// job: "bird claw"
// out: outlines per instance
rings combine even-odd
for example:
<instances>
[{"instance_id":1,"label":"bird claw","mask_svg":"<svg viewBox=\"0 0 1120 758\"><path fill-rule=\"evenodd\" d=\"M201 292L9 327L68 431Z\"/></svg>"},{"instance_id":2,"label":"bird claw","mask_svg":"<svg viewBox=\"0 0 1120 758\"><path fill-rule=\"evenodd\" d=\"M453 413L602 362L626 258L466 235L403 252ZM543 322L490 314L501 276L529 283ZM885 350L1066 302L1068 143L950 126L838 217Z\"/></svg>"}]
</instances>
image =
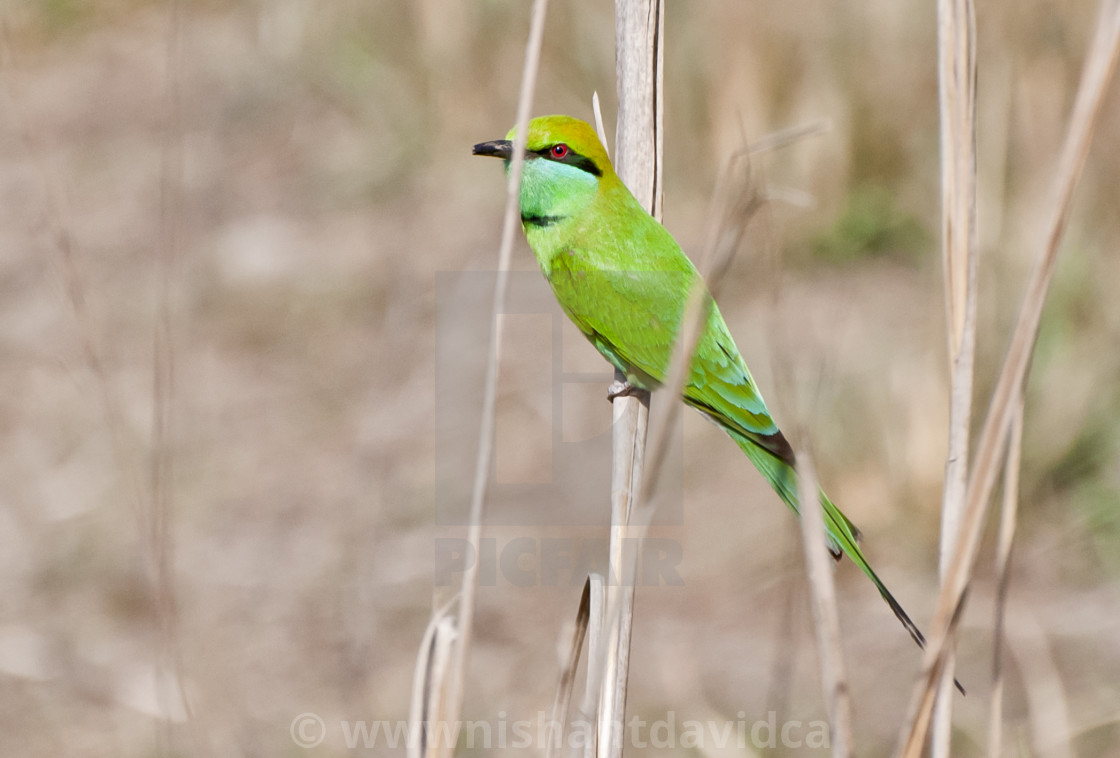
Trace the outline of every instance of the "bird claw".
<instances>
[{"instance_id":1,"label":"bird claw","mask_svg":"<svg viewBox=\"0 0 1120 758\"><path fill-rule=\"evenodd\" d=\"M634 386L628 381L615 379L609 386L607 392L607 398L610 402L619 397L629 397L641 392L640 388Z\"/></svg>"}]
</instances>

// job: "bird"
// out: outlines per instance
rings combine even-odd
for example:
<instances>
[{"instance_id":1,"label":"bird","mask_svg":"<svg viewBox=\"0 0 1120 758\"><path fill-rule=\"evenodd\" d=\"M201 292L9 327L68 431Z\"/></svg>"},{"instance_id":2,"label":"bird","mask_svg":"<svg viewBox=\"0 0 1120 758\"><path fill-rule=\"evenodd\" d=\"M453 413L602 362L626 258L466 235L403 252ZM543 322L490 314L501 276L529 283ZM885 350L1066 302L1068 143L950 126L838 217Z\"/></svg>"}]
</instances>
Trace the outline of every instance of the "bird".
<instances>
[{"instance_id":1,"label":"bird","mask_svg":"<svg viewBox=\"0 0 1120 758\"><path fill-rule=\"evenodd\" d=\"M519 198L520 216L526 239L562 310L607 361L625 376L624 383L612 385L609 396L656 389L666 378L674 344L692 286L701 278L697 269L665 227L648 213L618 176L594 129L586 122L568 115L535 117L528 124ZM714 300L708 295L708 317L690 363L682 400L717 424L738 446L795 515L800 509L795 451L774 420ZM829 551L836 561L846 554L871 581L918 646L926 645L922 633L873 569L859 546L860 532L821 489L819 497ZM509 172L516 126L504 138L474 144L473 155L501 158Z\"/></svg>"}]
</instances>

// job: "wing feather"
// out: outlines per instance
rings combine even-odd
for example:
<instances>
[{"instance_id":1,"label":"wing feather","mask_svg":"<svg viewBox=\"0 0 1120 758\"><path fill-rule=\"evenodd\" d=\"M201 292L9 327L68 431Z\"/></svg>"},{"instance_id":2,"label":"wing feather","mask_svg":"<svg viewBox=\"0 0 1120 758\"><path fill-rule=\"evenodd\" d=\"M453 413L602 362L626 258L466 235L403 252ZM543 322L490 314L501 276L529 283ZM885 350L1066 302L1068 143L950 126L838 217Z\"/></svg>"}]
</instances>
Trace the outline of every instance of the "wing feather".
<instances>
[{"instance_id":1,"label":"wing feather","mask_svg":"<svg viewBox=\"0 0 1120 758\"><path fill-rule=\"evenodd\" d=\"M553 258L548 278L562 308L598 350L635 385L651 390L664 380L689 289L699 274L677 247L677 254L642 263L661 267L641 270L607 268L578 247L570 247ZM684 400L723 427L748 438L786 462L793 463L793 450L774 422L734 342L717 306L711 301L708 321L696 350L684 391Z\"/></svg>"}]
</instances>

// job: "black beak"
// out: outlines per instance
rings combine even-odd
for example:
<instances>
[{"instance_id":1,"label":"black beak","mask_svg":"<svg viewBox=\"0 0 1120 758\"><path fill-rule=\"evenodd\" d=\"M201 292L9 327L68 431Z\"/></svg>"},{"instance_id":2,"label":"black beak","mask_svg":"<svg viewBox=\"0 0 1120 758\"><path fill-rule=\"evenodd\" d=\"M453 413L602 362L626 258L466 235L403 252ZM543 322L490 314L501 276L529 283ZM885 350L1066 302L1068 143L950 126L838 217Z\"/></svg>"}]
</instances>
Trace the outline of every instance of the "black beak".
<instances>
[{"instance_id":1,"label":"black beak","mask_svg":"<svg viewBox=\"0 0 1120 758\"><path fill-rule=\"evenodd\" d=\"M508 161L512 155L512 142L509 140L495 140L475 144L471 154L476 155L497 157Z\"/></svg>"}]
</instances>

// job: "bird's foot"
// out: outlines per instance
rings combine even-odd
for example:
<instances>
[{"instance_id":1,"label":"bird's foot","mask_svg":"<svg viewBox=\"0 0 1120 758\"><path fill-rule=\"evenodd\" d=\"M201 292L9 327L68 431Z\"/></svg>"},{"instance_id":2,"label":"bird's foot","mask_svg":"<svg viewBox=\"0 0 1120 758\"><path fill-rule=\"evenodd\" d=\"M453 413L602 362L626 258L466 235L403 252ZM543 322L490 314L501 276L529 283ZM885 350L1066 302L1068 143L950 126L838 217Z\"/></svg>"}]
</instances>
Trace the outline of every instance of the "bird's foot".
<instances>
[{"instance_id":1,"label":"bird's foot","mask_svg":"<svg viewBox=\"0 0 1120 758\"><path fill-rule=\"evenodd\" d=\"M610 402L619 397L627 397L636 395L644 391L633 385L627 380L620 380L616 379L609 386L607 392L607 399Z\"/></svg>"}]
</instances>

